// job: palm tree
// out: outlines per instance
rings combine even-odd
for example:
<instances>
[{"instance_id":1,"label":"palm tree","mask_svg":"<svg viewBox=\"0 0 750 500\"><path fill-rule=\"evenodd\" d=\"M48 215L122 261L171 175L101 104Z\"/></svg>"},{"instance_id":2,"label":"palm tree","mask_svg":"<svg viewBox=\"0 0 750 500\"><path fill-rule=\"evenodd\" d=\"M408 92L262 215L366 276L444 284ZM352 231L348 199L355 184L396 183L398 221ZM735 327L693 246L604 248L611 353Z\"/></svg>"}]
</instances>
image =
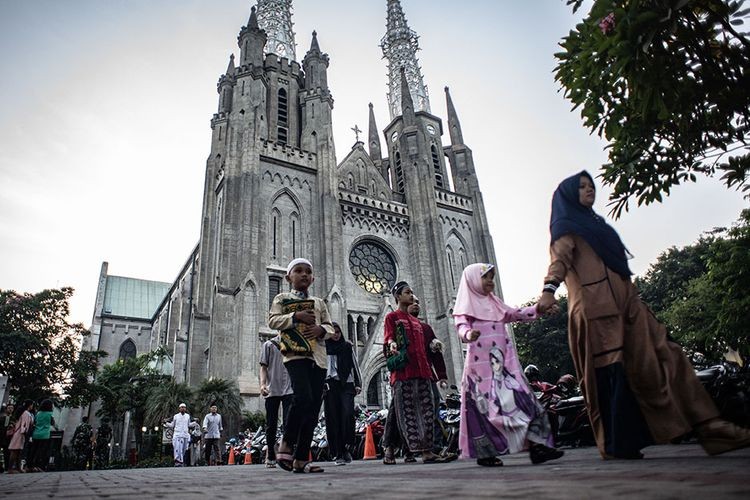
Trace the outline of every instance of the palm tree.
<instances>
[{"instance_id":1,"label":"palm tree","mask_svg":"<svg viewBox=\"0 0 750 500\"><path fill-rule=\"evenodd\" d=\"M238 387L236 383L225 379L212 377L204 380L196 391L195 400L195 412L200 411L207 413L211 405L216 405L223 417L226 428L232 433L235 432L240 420L243 403Z\"/></svg>"},{"instance_id":2,"label":"palm tree","mask_svg":"<svg viewBox=\"0 0 750 500\"><path fill-rule=\"evenodd\" d=\"M150 388L146 402L145 409L145 422L147 426L154 426L161 425L164 419L172 416L177 410L180 403L190 403L194 395L193 390L185 383L176 383L173 378ZM197 416L199 412L198 408L194 408L193 413Z\"/></svg>"}]
</instances>

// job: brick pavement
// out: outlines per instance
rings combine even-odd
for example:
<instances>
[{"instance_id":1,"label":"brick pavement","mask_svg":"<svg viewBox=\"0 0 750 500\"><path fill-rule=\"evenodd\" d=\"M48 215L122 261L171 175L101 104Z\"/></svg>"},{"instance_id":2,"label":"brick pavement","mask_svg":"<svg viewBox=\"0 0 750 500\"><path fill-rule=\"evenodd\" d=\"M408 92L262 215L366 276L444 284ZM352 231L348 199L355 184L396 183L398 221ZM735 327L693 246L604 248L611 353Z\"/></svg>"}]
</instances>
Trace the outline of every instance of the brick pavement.
<instances>
[{"instance_id":1,"label":"brick pavement","mask_svg":"<svg viewBox=\"0 0 750 500\"><path fill-rule=\"evenodd\" d=\"M470 461L428 465L417 464L385 466L378 461L358 462L339 468L326 463L326 473L303 476L257 465L192 468L144 469L66 472L39 474L0 475L0 499L91 498L218 498L269 498L273 497L327 499L360 497L364 499L383 498L520 498L589 499L610 498L750 498L750 449L708 458L697 445L651 447L646 450L646 459L638 461L601 461L595 448L567 450L562 460L534 467L523 453L503 458L506 466L494 469L479 467Z\"/></svg>"}]
</instances>

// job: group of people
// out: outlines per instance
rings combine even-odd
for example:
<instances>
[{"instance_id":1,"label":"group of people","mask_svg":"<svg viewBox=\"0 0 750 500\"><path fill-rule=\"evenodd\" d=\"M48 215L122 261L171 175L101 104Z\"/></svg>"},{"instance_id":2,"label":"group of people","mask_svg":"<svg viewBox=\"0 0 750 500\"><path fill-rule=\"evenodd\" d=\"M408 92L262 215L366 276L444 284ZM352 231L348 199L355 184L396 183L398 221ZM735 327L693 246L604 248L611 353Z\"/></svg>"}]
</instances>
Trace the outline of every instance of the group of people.
<instances>
[{"instance_id":1,"label":"group of people","mask_svg":"<svg viewBox=\"0 0 750 500\"><path fill-rule=\"evenodd\" d=\"M222 455L220 445L220 441L223 430L223 418L218 412L218 405L210 404L209 411L204 417L201 425L197 418L192 418L188 412L186 402L178 405L178 412L170 419L165 419L163 424L165 428L172 429L172 440L174 463L176 467L184 467L186 456L189 452L190 465L197 465L202 444L204 448L206 465L216 465L222 463Z\"/></svg>"},{"instance_id":2,"label":"group of people","mask_svg":"<svg viewBox=\"0 0 750 500\"><path fill-rule=\"evenodd\" d=\"M7 404L0 415L0 447L3 451L4 472L11 474L26 472L43 472L47 470L50 462L51 454L50 446L52 428L57 429L53 414L53 403L51 399L43 399L38 408L34 400L25 400L21 405ZM76 468L85 469L94 465L94 459L98 468L106 466L109 458L109 444L112 434L107 418L103 419L96 434L88 422L88 417L84 416L75 431L71 442Z\"/></svg>"},{"instance_id":3,"label":"group of people","mask_svg":"<svg viewBox=\"0 0 750 500\"><path fill-rule=\"evenodd\" d=\"M599 451L603 459L643 459L642 449L652 444L665 443L694 430L706 452L712 455L750 446L750 432L719 418L719 412L699 382L681 347L669 339L665 328L638 296L627 261L630 255L615 230L593 211L595 190L592 176L585 170L562 181L553 195L550 229L551 263L537 304L521 308L508 307L494 292L495 267L488 263L475 263L464 268L452 313L459 338L468 345L461 386L462 409L459 438L461 456L488 467L502 466L501 455L528 450L531 463L538 464L563 457L563 452L555 448L549 420L525 377L507 323L533 320L559 311L554 293L564 281L569 295L569 344ZM275 463L285 470L301 473L324 472L309 460L310 443L324 393L332 450L344 458L353 420L347 412L361 386L354 350L331 320L324 301L307 293L314 280L312 263L299 257L288 264L286 279L292 289L273 298L267 325L281 333L263 347L261 387L275 432L279 403L284 403L285 426ZM439 463L455 458L436 454L434 444L439 387L447 377L438 371L435 361L440 344L427 324L419 321L416 296L408 283L401 281L391 289L398 308L385 317L384 348L393 395L384 441L384 464L394 464L394 448L403 441L409 456L420 453L424 463ZM273 435L269 434L269 465L274 465ZM268 380L268 374L278 372L279 382L275 388ZM272 367L273 359L282 360L285 370Z\"/></svg>"}]
</instances>

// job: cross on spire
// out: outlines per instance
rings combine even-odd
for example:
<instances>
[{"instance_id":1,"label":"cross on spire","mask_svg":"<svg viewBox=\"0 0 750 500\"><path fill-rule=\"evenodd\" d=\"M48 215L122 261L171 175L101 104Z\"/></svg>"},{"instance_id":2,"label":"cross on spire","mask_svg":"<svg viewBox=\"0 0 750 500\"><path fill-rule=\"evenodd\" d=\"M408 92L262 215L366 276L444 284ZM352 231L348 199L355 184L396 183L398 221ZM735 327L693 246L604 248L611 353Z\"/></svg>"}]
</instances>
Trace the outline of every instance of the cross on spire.
<instances>
[{"instance_id":1,"label":"cross on spire","mask_svg":"<svg viewBox=\"0 0 750 500\"><path fill-rule=\"evenodd\" d=\"M360 143L359 135L362 131L362 129L361 131L355 123L355 126L352 128L351 129L355 134L357 144L359 141Z\"/></svg>"}]
</instances>

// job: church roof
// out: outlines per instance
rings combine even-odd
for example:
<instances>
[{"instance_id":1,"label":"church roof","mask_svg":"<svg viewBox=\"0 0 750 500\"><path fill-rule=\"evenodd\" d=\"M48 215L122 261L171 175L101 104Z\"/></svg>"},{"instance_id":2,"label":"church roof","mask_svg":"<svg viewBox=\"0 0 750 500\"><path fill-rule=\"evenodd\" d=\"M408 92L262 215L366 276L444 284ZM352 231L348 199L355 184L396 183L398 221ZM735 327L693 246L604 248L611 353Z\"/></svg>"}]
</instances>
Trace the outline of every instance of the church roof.
<instances>
[{"instance_id":1,"label":"church roof","mask_svg":"<svg viewBox=\"0 0 750 500\"><path fill-rule=\"evenodd\" d=\"M102 314L114 316L145 319L150 320L158 307L171 288L172 284L168 283L116 276L107 276Z\"/></svg>"}]
</instances>

